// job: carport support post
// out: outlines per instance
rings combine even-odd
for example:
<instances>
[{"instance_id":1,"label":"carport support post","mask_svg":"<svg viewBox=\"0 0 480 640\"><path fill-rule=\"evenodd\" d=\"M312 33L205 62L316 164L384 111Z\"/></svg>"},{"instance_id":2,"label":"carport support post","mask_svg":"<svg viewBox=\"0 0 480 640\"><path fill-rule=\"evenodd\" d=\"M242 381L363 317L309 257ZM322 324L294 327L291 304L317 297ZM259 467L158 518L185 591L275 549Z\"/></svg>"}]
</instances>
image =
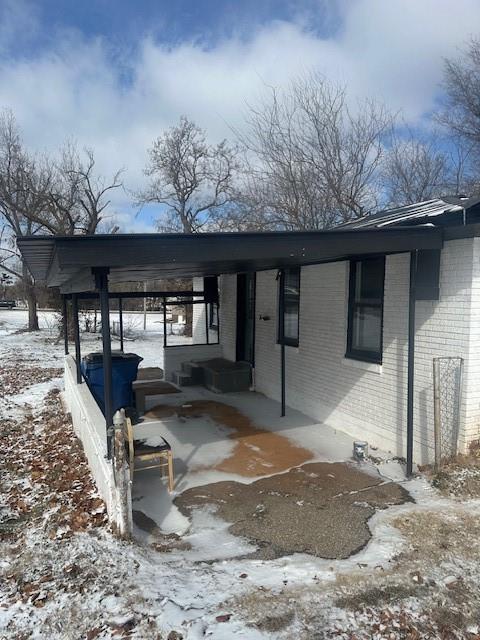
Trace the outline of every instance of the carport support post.
<instances>
[{"instance_id":1,"label":"carport support post","mask_svg":"<svg viewBox=\"0 0 480 640\"><path fill-rule=\"evenodd\" d=\"M64 340L64 351L65 355L69 354L68 331L68 317L67 300L66 296L62 296L62 320Z\"/></svg>"},{"instance_id":2,"label":"carport support post","mask_svg":"<svg viewBox=\"0 0 480 640\"><path fill-rule=\"evenodd\" d=\"M123 304L121 296L118 300L119 318L119 322L120 344L120 349L123 353L124 349L123 326Z\"/></svg>"},{"instance_id":3,"label":"carport support post","mask_svg":"<svg viewBox=\"0 0 480 640\"><path fill-rule=\"evenodd\" d=\"M407 390L407 464L406 472L409 478L413 472L413 442L414 426L413 421L414 399L414 373L415 357L415 316L416 294L416 279L418 256L418 250L415 250L410 253L410 274L409 297L408 337L408 357Z\"/></svg>"},{"instance_id":4,"label":"carport support post","mask_svg":"<svg viewBox=\"0 0 480 640\"><path fill-rule=\"evenodd\" d=\"M78 301L77 294L73 293L72 296L72 310L74 330L75 355L77 384L82 384L81 363L80 333L79 328Z\"/></svg>"},{"instance_id":5,"label":"carport support post","mask_svg":"<svg viewBox=\"0 0 480 640\"><path fill-rule=\"evenodd\" d=\"M103 354L104 390L104 400L105 416L107 435L107 456L109 460L112 458L113 440L114 435L113 418L112 368L111 342L110 327L109 298L108 285L108 268L93 269L96 288L99 292L101 315Z\"/></svg>"},{"instance_id":6,"label":"carport support post","mask_svg":"<svg viewBox=\"0 0 480 640\"><path fill-rule=\"evenodd\" d=\"M286 412L286 397L285 388L286 384L285 377L285 348L284 331L285 325L284 302L284 293L285 273L283 269L280 272L280 292L279 299L280 329L281 362L281 417L284 417Z\"/></svg>"}]
</instances>

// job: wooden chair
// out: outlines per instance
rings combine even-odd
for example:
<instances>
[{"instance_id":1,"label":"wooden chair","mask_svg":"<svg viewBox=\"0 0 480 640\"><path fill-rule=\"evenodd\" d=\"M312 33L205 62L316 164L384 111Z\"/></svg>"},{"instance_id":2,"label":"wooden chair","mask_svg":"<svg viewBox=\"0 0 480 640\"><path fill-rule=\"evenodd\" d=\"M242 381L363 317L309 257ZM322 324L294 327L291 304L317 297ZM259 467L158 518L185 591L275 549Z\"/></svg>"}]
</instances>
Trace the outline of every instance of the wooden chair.
<instances>
[{"instance_id":1,"label":"wooden chair","mask_svg":"<svg viewBox=\"0 0 480 640\"><path fill-rule=\"evenodd\" d=\"M163 444L152 446L146 444L141 440L135 440L133 426L130 418L126 418L125 424L126 428L125 439L128 446L128 451L131 480L133 477L135 466L135 461L152 462L156 462L147 466L142 465L138 470L148 469L157 467L161 469L162 477L164 468L168 468L168 486L169 492L172 492L174 487L173 462L173 455L169 443L162 437Z\"/></svg>"}]
</instances>

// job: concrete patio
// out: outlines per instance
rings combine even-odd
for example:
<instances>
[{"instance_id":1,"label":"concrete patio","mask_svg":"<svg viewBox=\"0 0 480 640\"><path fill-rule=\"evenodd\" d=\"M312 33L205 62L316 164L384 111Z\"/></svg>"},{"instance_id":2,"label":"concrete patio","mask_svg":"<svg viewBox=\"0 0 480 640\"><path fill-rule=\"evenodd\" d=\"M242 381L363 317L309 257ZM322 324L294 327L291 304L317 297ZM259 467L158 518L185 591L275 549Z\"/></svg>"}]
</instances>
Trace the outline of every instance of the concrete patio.
<instances>
[{"instance_id":1,"label":"concrete patio","mask_svg":"<svg viewBox=\"0 0 480 640\"><path fill-rule=\"evenodd\" d=\"M170 443L174 455L175 489L171 496L157 469L135 472L132 491L135 535L140 539L166 549L196 549L202 558L234 557L242 554L265 559L302 551L325 557L346 557L364 546L370 537L367 522L376 509L409 500L408 494L398 485L381 477L373 463L360 464L351 462L353 442L349 436L318 423L297 411L289 410L284 418L279 418L279 404L255 392L225 394L219 395L200 387L183 388L181 392L148 397L143 421L135 426L135 437L153 446L161 436ZM250 527L238 523L256 523ZM359 491L362 496L358 500L354 497ZM212 547L212 536L217 540Z\"/></svg>"}]
</instances>

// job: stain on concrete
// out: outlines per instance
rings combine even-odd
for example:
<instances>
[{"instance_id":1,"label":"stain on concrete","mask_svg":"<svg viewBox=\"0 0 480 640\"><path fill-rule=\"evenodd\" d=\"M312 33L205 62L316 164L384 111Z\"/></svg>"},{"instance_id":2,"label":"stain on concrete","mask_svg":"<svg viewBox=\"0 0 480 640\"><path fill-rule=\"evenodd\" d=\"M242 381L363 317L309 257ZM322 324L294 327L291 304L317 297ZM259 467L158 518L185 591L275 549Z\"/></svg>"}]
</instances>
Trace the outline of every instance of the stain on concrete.
<instances>
[{"instance_id":1,"label":"stain on concrete","mask_svg":"<svg viewBox=\"0 0 480 640\"><path fill-rule=\"evenodd\" d=\"M313 458L313 453L309 450L295 444L287 438L275 432L259 428L246 416L233 406L221 402L206 400L198 400L185 405L157 405L144 415L149 419L160 419L176 415L180 418L187 419L196 419L206 416L218 424L225 425L230 431L226 436L235 441L235 446L231 454L213 468L217 470L246 477L256 477L279 473L291 468L298 466Z\"/></svg>"},{"instance_id":2,"label":"stain on concrete","mask_svg":"<svg viewBox=\"0 0 480 640\"><path fill-rule=\"evenodd\" d=\"M357 466L344 463L310 463L270 477L257 480L250 484L228 481L215 483L189 489L176 498L174 502L183 514L189 517L193 509L214 504L218 516L230 524L229 531L233 534L243 537L256 544L259 549L248 557L271 559L295 553L305 553L329 559L343 559L361 550L372 537L367 522L377 509L384 509L391 505L413 501L409 493L398 484L375 477L360 470Z\"/></svg>"}]
</instances>

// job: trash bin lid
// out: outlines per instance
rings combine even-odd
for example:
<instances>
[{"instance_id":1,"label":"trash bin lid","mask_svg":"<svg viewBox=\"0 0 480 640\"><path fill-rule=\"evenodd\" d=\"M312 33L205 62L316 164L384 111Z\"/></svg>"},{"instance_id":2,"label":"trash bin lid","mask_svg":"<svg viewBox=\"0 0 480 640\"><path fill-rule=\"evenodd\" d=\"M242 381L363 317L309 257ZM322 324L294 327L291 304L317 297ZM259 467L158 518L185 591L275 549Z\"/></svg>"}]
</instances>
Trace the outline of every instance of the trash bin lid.
<instances>
[{"instance_id":1,"label":"trash bin lid","mask_svg":"<svg viewBox=\"0 0 480 640\"><path fill-rule=\"evenodd\" d=\"M112 361L125 360L136 360L139 362L143 360L143 358L134 353L124 353L120 351L112 351ZM101 364L103 361L103 352L92 352L86 355L81 359L87 364Z\"/></svg>"}]
</instances>

